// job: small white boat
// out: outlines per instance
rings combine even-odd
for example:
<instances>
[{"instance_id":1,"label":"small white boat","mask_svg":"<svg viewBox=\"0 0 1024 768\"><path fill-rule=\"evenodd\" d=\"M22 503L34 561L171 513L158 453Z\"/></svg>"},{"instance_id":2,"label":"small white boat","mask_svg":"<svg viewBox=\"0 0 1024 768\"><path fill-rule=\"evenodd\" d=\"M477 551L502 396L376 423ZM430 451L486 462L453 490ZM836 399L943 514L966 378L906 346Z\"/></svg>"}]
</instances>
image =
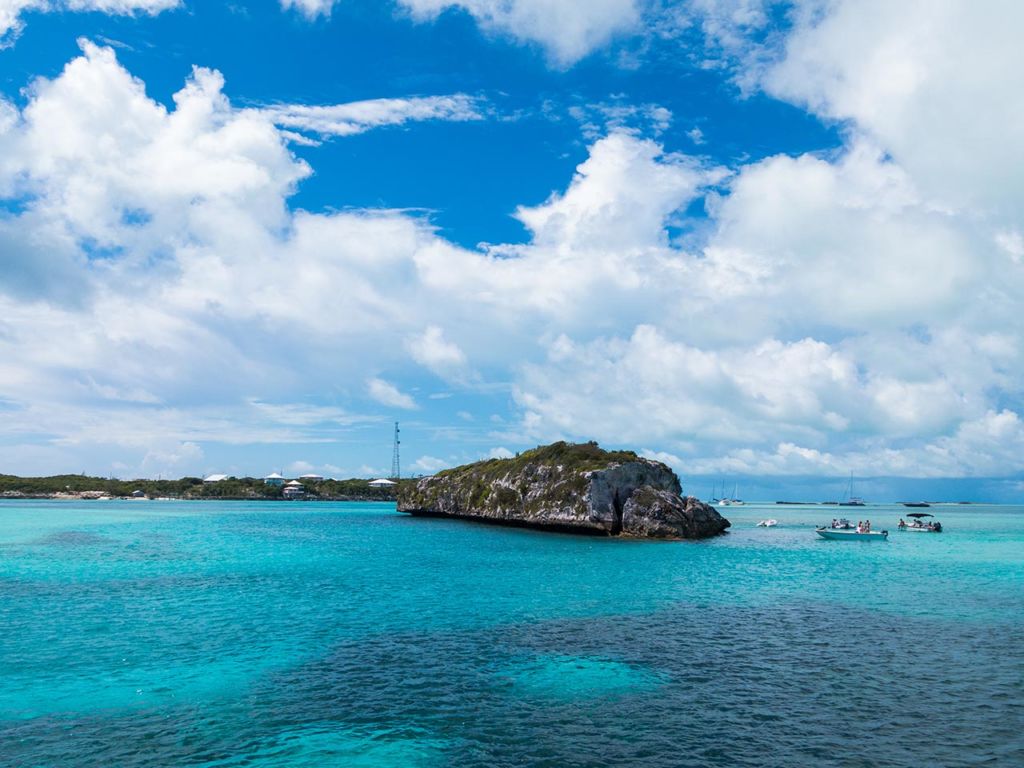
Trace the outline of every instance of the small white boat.
<instances>
[{"instance_id":1,"label":"small white boat","mask_svg":"<svg viewBox=\"0 0 1024 768\"><path fill-rule=\"evenodd\" d=\"M756 527L772 527L777 526L778 522L776 519L766 519L758 522Z\"/></svg>"},{"instance_id":2,"label":"small white boat","mask_svg":"<svg viewBox=\"0 0 1024 768\"><path fill-rule=\"evenodd\" d=\"M888 535L888 531L859 531L855 528L832 528L823 526L816 529L816 533L823 538L833 540L887 540Z\"/></svg>"},{"instance_id":3,"label":"small white boat","mask_svg":"<svg viewBox=\"0 0 1024 768\"><path fill-rule=\"evenodd\" d=\"M934 518L932 514L915 512L906 515L913 519L909 524L901 519L898 528L899 531L918 532L926 532L941 533L943 529L941 523L935 520L927 521L923 518Z\"/></svg>"}]
</instances>

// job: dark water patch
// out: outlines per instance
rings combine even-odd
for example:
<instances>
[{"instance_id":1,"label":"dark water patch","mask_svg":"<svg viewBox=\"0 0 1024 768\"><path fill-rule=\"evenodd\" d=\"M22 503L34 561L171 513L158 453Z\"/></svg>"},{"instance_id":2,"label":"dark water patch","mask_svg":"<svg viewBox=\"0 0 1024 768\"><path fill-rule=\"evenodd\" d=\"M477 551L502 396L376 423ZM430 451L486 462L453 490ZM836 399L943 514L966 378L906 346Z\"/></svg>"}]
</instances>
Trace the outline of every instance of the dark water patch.
<instances>
[{"instance_id":1,"label":"dark water patch","mask_svg":"<svg viewBox=\"0 0 1024 768\"><path fill-rule=\"evenodd\" d=\"M73 530L54 532L34 540L29 544L39 546L78 548L108 545L112 543L110 538L90 532Z\"/></svg>"},{"instance_id":2,"label":"dark water patch","mask_svg":"<svg viewBox=\"0 0 1024 768\"><path fill-rule=\"evenodd\" d=\"M13 559L21 558L44 567L53 562L58 568L71 562L88 563L107 563L166 562L187 560L192 557L179 548L171 537L150 532L143 532L132 538L79 530L63 530L53 532L25 542L0 542L0 555Z\"/></svg>"},{"instance_id":3,"label":"dark water patch","mask_svg":"<svg viewBox=\"0 0 1024 768\"><path fill-rule=\"evenodd\" d=\"M1024 635L1020 626L978 627L860 611L806 601L786 608L679 607L657 613L512 625L481 630L410 632L343 641L322 658L268 675L242 693L206 708L175 707L72 718L41 718L2 727L8 764L116 765L289 765L345 754L352 764L385 764L389 756L407 754L434 764L462 766L526 765L547 766L639 765L650 766L943 766L1010 765L1024 758Z\"/></svg>"},{"instance_id":4,"label":"dark water patch","mask_svg":"<svg viewBox=\"0 0 1024 768\"><path fill-rule=\"evenodd\" d=\"M455 746L452 765L530 764L763 765L803 764L893 766L972 765L1022 754L1021 728L1023 712L1021 628L1003 627L980 632L968 627L840 609L828 604L806 604L785 609L683 608L646 616L618 616L471 632L407 634L341 644L332 655L273 678L260 696L276 701L275 710L297 719L312 717L359 725L418 723ZM599 660L637 671L637 685L582 685L572 674L573 659L599 677L607 671ZM526 653L526 666L557 660L544 674L564 674L565 697L514 680Z\"/></svg>"}]
</instances>

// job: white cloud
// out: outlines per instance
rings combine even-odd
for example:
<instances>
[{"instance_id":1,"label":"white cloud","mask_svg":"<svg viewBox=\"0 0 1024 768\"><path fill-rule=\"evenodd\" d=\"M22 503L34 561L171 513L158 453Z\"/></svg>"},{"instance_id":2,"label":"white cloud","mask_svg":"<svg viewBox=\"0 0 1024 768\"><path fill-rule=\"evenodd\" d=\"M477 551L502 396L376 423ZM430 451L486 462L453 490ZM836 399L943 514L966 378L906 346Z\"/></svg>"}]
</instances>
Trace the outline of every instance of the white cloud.
<instances>
[{"instance_id":1,"label":"white cloud","mask_svg":"<svg viewBox=\"0 0 1024 768\"><path fill-rule=\"evenodd\" d=\"M21 27L20 14L26 10L46 10L49 4L44 0L0 0L0 34L5 42L10 43L10 36L16 36Z\"/></svg>"},{"instance_id":2,"label":"white cloud","mask_svg":"<svg viewBox=\"0 0 1024 768\"><path fill-rule=\"evenodd\" d=\"M432 325L427 327L423 333L407 339L406 345L413 359L443 378L459 377L464 371L467 362L466 356L457 344L449 341L444 337L444 332L440 327Z\"/></svg>"},{"instance_id":3,"label":"white cloud","mask_svg":"<svg viewBox=\"0 0 1024 768\"><path fill-rule=\"evenodd\" d=\"M672 112L663 106L654 103L634 104L621 100L602 103L595 103L570 107L568 114L580 123L583 135L589 141L593 141L611 133L626 133L636 135L650 135L657 137L664 133L671 125L673 118Z\"/></svg>"},{"instance_id":4,"label":"white cloud","mask_svg":"<svg viewBox=\"0 0 1024 768\"><path fill-rule=\"evenodd\" d=\"M995 232L994 239L997 245L1016 263L1020 263L1024 255L1024 238L1018 230L1003 230Z\"/></svg>"},{"instance_id":5,"label":"white cloud","mask_svg":"<svg viewBox=\"0 0 1024 768\"><path fill-rule=\"evenodd\" d=\"M651 140L640 140L623 133L614 133L592 145L588 159L577 168L576 175L565 194L555 194L543 205L532 208L520 207L515 216L532 231L534 244L568 250L600 248L607 250L657 246L667 242L663 224L670 214L683 207L698 194L702 187L715 179L690 158L679 156L663 156L661 147Z\"/></svg>"},{"instance_id":6,"label":"white cloud","mask_svg":"<svg viewBox=\"0 0 1024 768\"><path fill-rule=\"evenodd\" d=\"M452 466L450 462L433 456L425 455L417 459L412 465L411 469L420 473L432 474Z\"/></svg>"},{"instance_id":7,"label":"white cloud","mask_svg":"<svg viewBox=\"0 0 1024 768\"><path fill-rule=\"evenodd\" d=\"M335 407L310 405L302 403L271 403L263 402L257 399L250 399L247 404L263 419L276 424L302 427L306 427L323 424L331 424L340 426L349 425L360 420L359 416L354 416L342 409Z\"/></svg>"},{"instance_id":8,"label":"white cloud","mask_svg":"<svg viewBox=\"0 0 1024 768\"><path fill-rule=\"evenodd\" d=\"M590 0L585 4L564 0L397 0L417 22L430 22L446 11L462 11L470 14L484 31L510 37L519 42L537 44L545 50L552 63L559 67L569 67L585 56L605 45L617 35L636 30L641 20L641 0ZM309 19L330 15L332 8L340 0L280 0L283 9L295 8Z\"/></svg>"},{"instance_id":9,"label":"white cloud","mask_svg":"<svg viewBox=\"0 0 1024 768\"><path fill-rule=\"evenodd\" d=\"M22 14L26 12L95 11L118 15L129 15L137 13L156 14L179 6L182 0L0 0L0 48L11 44L23 28Z\"/></svg>"},{"instance_id":10,"label":"white cloud","mask_svg":"<svg viewBox=\"0 0 1024 768\"><path fill-rule=\"evenodd\" d=\"M582 437L646 447L695 471L839 472L885 465L905 474L1007 472L1019 469L1023 275L1014 257L1020 224L986 208L959 207L892 155L876 135L854 130L843 150L828 156L769 157L725 172L620 130L594 142L573 178L541 205L517 210L531 242L472 251L453 245L417 218L393 211L295 212L286 203L311 169L290 151L289 136L266 111L233 107L218 73L197 67L169 110L153 100L107 49L83 42L83 53L52 80L39 80L27 90L25 107L0 106L0 194L19 203L0 218L0 240L8 268L0 276L0 380L5 391L0 436L34 461L68 463L108 445L125 446L141 461L170 468L182 445L326 442L368 419L350 408L368 396L391 408L412 409L421 365L477 395L512 389L517 411L493 420L505 432L487 436L488 444ZM710 211L701 234L680 245L668 235L703 195ZM417 468L432 472L447 463L425 455Z\"/></svg>"},{"instance_id":11,"label":"white cloud","mask_svg":"<svg viewBox=\"0 0 1024 768\"><path fill-rule=\"evenodd\" d=\"M1024 52L1017 33L1024 21L1024 6L1013 2L972 3L956 2L937 4L924 0L896 3L880 0L832 2L823 14L814 2L796 16L796 26L785 42L783 60L763 73L762 82L769 93L801 104L825 117L848 121L891 154L927 196L951 207L977 209L1018 223L1024 213L1024 183L1018 170L1024 163L1024 147L1019 140L1019 128L1024 122L1024 100L1020 96L1018 73L1024 69Z\"/></svg>"},{"instance_id":12,"label":"white cloud","mask_svg":"<svg viewBox=\"0 0 1024 768\"><path fill-rule=\"evenodd\" d=\"M640 19L640 9L636 0L591 0L584 4L568 0L398 0L417 20L432 20L448 9L459 9L471 14L484 30L509 35L518 41L541 44L556 65L567 67L608 42L616 35L634 29Z\"/></svg>"},{"instance_id":13,"label":"white cloud","mask_svg":"<svg viewBox=\"0 0 1024 768\"><path fill-rule=\"evenodd\" d=\"M486 457L493 459L505 459L512 458L515 454L508 449L502 446L491 448Z\"/></svg>"},{"instance_id":14,"label":"white cloud","mask_svg":"<svg viewBox=\"0 0 1024 768\"><path fill-rule=\"evenodd\" d=\"M175 476L185 469L199 466L204 458L204 452L198 444L186 441L164 447L153 446L147 451L141 462L140 467L149 476Z\"/></svg>"},{"instance_id":15,"label":"white cloud","mask_svg":"<svg viewBox=\"0 0 1024 768\"><path fill-rule=\"evenodd\" d=\"M294 8L310 19L320 16L329 16L336 0L280 0L281 7L286 10Z\"/></svg>"},{"instance_id":16,"label":"white cloud","mask_svg":"<svg viewBox=\"0 0 1024 768\"><path fill-rule=\"evenodd\" d=\"M688 471L699 474L808 475L842 475L850 472L862 476L948 477L997 476L1019 471L1021 451L1024 447L1024 424L1015 412L1004 410L987 412L960 424L954 432L912 446L896 448L879 441L869 442L861 449L835 453L785 442L768 449L735 449L722 456L711 459L698 458L680 462Z\"/></svg>"},{"instance_id":17,"label":"white cloud","mask_svg":"<svg viewBox=\"0 0 1024 768\"><path fill-rule=\"evenodd\" d=\"M185 87L174 96L176 110L169 112L146 96L143 84L120 67L112 50L80 40L84 55L70 62L55 81L39 80L30 88L30 102L23 112L23 123L0 139L17 156L6 160L8 186L31 199L28 215L39 239L89 238L102 248L144 249L183 242L176 233L207 229L214 223L204 216L214 211L226 216L240 210L265 216L268 223L285 223L284 199L310 170L291 156L271 122L249 112L233 110L221 92L224 79L215 71L196 67Z\"/></svg>"},{"instance_id":18,"label":"white cloud","mask_svg":"<svg viewBox=\"0 0 1024 768\"><path fill-rule=\"evenodd\" d=\"M414 409L418 407L412 397L402 392L394 385L380 378L372 378L367 381L367 390L370 397L382 404L403 409Z\"/></svg>"},{"instance_id":19,"label":"white cloud","mask_svg":"<svg viewBox=\"0 0 1024 768\"><path fill-rule=\"evenodd\" d=\"M947 214L935 211L923 201L909 176L870 145L856 143L834 162L808 155L798 157L776 156L744 168L716 211L717 230L706 250L705 277L716 289L751 304L765 295L788 296L793 300L784 315L769 307L777 322L880 328L900 323L940 321L959 306L974 281L983 278L970 229ZM748 319L763 324L765 315L752 306Z\"/></svg>"},{"instance_id":20,"label":"white cloud","mask_svg":"<svg viewBox=\"0 0 1024 768\"><path fill-rule=\"evenodd\" d=\"M275 105L262 108L258 111L269 117L275 124L285 128L310 132L323 136L347 136L361 133L376 127L400 125L412 121L440 120L455 121L479 120L483 118L477 100L464 94L441 96L377 99L327 106L292 104Z\"/></svg>"}]
</instances>

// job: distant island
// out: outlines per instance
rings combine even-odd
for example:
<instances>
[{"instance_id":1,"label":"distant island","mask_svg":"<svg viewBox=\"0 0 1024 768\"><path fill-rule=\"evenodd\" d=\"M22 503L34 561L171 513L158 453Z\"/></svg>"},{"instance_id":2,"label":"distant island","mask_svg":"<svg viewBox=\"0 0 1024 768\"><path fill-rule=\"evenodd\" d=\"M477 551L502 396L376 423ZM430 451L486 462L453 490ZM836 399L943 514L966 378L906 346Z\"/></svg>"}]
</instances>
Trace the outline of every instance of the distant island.
<instances>
[{"instance_id":1,"label":"distant island","mask_svg":"<svg viewBox=\"0 0 1024 768\"><path fill-rule=\"evenodd\" d=\"M125 480L77 475L61 475L45 477L22 477L0 474L0 498L47 498L54 499L127 498L167 498L187 500L208 499L233 500L284 500L290 498L331 501L394 501L396 485L373 485L366 479L339 480L305 477L294 480L290 487L283 477L278 483L265 478L218 476L212 481L197 477L185 477L174 480L137 479Z\"/></svg>"},{"instance_id":2,"label":"distant island","mask_svg":"<svg viewBox=\"0 0 1024 768\"><path fill-rule=\"evenodd\" d=\"M454 468L402 485L398 490L398 511L418 516L460 518L484 522L556 531L608 536L672 539L701 539L722 533L731 525L714 508L692 497L682 497L679 479L666 464L643 458L631 451L605 451L593 442L578 444L559 442L521 453L514 458L486 460Z\"/></svg>"}]
</instances>

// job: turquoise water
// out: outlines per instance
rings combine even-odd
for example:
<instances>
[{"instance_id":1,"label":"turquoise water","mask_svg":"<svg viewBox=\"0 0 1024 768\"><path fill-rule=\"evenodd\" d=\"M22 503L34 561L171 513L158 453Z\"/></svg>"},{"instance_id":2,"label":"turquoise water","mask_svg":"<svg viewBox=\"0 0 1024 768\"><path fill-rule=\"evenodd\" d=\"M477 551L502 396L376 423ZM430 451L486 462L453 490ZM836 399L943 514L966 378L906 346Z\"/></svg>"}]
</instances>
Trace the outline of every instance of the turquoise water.
<instances>
[{"instance_id":1,"label":"turquoise water","mask_svg":"<svg viewBox=\"0 0 1024 768\"><path fill-rule=\"evenodd\" d=\"M891 532L889 542L826 542L812 533L837 510L773 505L723 509L734 524L730 535L703 542L635 542L577 537L402 516L388 504L324 503L2 501L0 505L0 766L194 765L198 766L793 765L884 766L1024 764L1024 507L932 507L947 531L939 535L895 532L903 507L853 509ZM765 516L781 521L774 529L754 527Z\"/></svg>"}]
</instances>

